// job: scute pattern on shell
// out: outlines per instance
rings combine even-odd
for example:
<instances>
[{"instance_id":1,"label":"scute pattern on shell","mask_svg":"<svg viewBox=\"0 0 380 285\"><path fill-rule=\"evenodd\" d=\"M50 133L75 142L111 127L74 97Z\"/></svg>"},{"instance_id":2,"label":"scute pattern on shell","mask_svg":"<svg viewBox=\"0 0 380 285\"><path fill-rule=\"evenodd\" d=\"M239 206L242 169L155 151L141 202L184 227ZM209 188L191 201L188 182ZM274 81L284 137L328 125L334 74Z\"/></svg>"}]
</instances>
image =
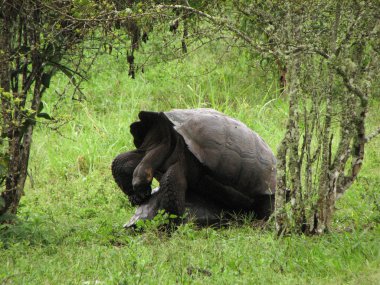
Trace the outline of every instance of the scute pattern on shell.
<instances>
[{"instance_id":1,"label":"scute pattern on shell","mask_svg":"<svg viewBox=\"0 0 380 285\"><path fill-rule=\"evenodd\" d=\"M276 161L272 152L263 139L241 122L212 109L201 108L188 110L176 109L168 112L164 112L165 116L171 121L175 129L184 139L189 149L199 161L212 171L216 178L221 182L226 184L248 192L252 191L263 194L272 194L275 190Z\"/></svg>"}]
</instances>

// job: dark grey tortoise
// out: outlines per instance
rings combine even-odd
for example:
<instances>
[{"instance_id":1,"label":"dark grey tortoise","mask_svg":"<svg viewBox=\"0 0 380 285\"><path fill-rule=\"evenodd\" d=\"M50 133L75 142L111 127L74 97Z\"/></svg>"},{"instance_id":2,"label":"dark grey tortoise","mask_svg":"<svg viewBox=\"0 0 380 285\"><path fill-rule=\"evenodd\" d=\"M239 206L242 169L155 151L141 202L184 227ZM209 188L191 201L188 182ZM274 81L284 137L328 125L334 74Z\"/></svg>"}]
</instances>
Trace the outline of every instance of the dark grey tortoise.
<instances>
[{"instance_id":1,"label":"dark grey tortoise","mask_svg":"<svg viewBox=\"0 0 380 285\"><path fill-rule=\"evenodd\" d=\"M131 124L130 129L137 149L117 156L112 163L112 174L117 184L128 197L131 203L139 206L134 216L126 226L132 226L138 219L152 219L161 208L169 213L181 216L185 213L186 208L197 224L209 224L217 222L219 216L224 212L252 213L259 219L267 219L274 209L274 197L276 178L276 160L272 152L263 139L244 124L215 110L214 109L177 109L167 112L151 112L143 111L138 114L140 120ZM152 194L151 185L153 177L157 179L160 185L159 190Z\"/></svg>"}]
</instances>

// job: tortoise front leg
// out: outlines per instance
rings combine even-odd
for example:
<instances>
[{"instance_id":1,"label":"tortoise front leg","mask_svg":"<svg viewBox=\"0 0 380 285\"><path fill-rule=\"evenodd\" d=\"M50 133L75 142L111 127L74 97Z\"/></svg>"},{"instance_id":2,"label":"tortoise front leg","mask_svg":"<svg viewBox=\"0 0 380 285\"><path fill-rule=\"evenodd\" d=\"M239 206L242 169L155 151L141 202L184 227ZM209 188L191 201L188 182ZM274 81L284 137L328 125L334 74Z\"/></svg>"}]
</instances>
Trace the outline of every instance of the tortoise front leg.
<instances>
[{"instance_id":1,"label":"tortoise front leg","mask_svg":"<svg viewBox=\"0 0 380 285\"><path fill-rule=\"evenodd\" d=\"M185 211L185 197L187 186L187 184L183 169L180 165L180 163L175 163L165 172L160 180L160 185L159 190L154 193L138 207L133 217L124 226L125 228L134 227L136 226L137 221L142 220L153 219L157 214L159 210L164 210L168 213L177 215L179 217L183 215Z\"/></svg>"},{"instance_id":2,"label":"tortoise front leg","mask_svg":"<svg viewBox=\"0 0 380 285\"><path fill-rule=\"evenodd\" d=\"M111 168L113 177L114 177L115 181L122 191L126 194L133 205L137 204L136 203L136 199L134 194L134 190L132 184L133 175L134 171L137 166L142 160L144 156L144 152L138 150L126 152L119 155L113 160Z\"/></svg>"},{"instance_id":3,"label":"tortoise front leg","mask_svg":"<svg viewBox=\"0 0 380 285\"><path fill-rule=\"evenodd\" d=\"M167 157L170 149L169 145L164 143L157 146L151 150L147 151L145 155L141 161L134 170L133 175L132 183L133 187L133 191L135 194L136 204L140 204L144 202L151 194L151 183L157 168L161 166Z\"/></svg>"},{"instance_id":4,"label":"tortoise front leg","mask_svg":"<svg viewBox=\"0 0 380 285\"><path fill-rule=\"evenodd\" d=\"M160 181L160 188L159 193L160 197L159 204L159 209L162 209L171 214L175 214L179 217L183 215L185 211L185 204L186 192L188 185L184 172L184 168L179 161L168 168L169 169L165 172Z\"/></svg>"}]
</instances>

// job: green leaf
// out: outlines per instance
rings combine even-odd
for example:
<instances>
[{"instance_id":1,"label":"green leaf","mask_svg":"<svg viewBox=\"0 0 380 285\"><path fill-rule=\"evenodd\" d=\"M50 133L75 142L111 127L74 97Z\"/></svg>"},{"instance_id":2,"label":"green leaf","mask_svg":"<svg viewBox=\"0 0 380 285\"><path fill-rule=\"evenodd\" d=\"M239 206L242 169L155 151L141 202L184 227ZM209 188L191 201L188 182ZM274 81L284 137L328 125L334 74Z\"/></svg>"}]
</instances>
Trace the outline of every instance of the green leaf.
<instances>
[{"instance_id":1,"label":"green leaf","mask_svg":"<svg viewBox=\"0 0 380 285\"><path fill-rule=\"evenodd\" d=\"M43 85L47 88L49 88L50 84L50 82L52 74L47 73L43 73L42 76L41 80Z\"/></svg>"},{"instance_id":2,"label":"green leaf","mask_svg":"<svg viewBox=\"0 0 380 285\"><path fill-rule=\"evenodd\" d=\"M0 156L0 181L4 178L6 177L8 170L8 162L6 158L2 156L1 158Z\"/></svg>"},{"instance_id":3,"label":"green leaf","mask_svg":"<svg viewBox=\"0 0 380 285\"><path fill-rule=\"evenodd\" d=\"M65 74L74 85L76 85L76 80L75 75L80 77L85 80L87 80L85 77L76 71L73 70L59 63L53 61L49 61L49 64L53 66Z\"/></svg>"},{"instance_id":4,"label":"green leaf","mask_svg":"<svg viewBox=\"0 0 380 285\"><path fill-rule=\"evenodd\" d=\"M55 119L48 114L46 113L40 113L36 115L38 116L37 117L46 119L47 120L53 120Z\"/></svg>"},{"instance_id":5,"label":"green leaf","mask_svg":"<svg viewBox=\"0 0 380 285\"><path fill-rule=\"evenodd\" d=\"M55 63L55 66L68 77L68 78L75 86L76 82L75 75L76 73L78 76L78 72L77 74L76 72L72 70L67 67L60 64Z\"/></svg>"},{"instance_id":6,"label":"green leaf","mask_svg":"<svg viewBox=\"0 0 380 285\"><path fill-rule=\"evenodd\" d=\"M41 101L39 105L37 113L39 113L37 114L41 113L42 109L43 111L44 105L42 101Z\"/></svg>"}]
</instances>

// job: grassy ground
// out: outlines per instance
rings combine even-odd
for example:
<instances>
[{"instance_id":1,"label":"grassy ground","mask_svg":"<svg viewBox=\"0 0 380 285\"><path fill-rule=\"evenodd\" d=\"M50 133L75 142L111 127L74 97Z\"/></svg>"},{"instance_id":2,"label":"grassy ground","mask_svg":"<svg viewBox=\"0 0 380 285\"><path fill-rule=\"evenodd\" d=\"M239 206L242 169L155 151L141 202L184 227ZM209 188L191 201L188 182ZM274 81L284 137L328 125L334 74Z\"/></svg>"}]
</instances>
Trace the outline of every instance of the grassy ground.
<instances>
[{"instance_id":1,"label":"grassy ground","mask_svg":"<svg viewBox=\"0 0 380 285\"><path fill-rule=\"evenodd\" d=\"M380 215L379 211L380 167L380 139L373 141L368 149L364 168L357 183L338 203L333 232L320 237L295 236L276 238L273 232L256 227L248 220L241 226L232 225L223 229L198 229L186 224L169 236L152 229L140 234L125 231L120 227L132 214L134 210L112 180L110 164L115 155L132 148L129 126L135 119L140 109L161 110L190 107L213 107L239 119L258 132L275 151L282 137L287 113L286 103L276 96L276 87L265 82L271 82L271 73L249 69L241 57L219 62L217 56L210 53L203 53L184 62L176 62L150 67L135 80L128 79L122 60L104 56L94 67L92 78L82 86L88 100L81 103L65 98L66 103L54 112L54 105L59 97L56 92L64 89L64 78L57 79L44 105L47 112L68 120L58 133L41 124L36 130L30 166L30 176L20 208L18 224L0 227L0 284L247 284L380 284ZM374 102L368 128L380 124L379 103Z\"/></svg>"}]
</instances>

